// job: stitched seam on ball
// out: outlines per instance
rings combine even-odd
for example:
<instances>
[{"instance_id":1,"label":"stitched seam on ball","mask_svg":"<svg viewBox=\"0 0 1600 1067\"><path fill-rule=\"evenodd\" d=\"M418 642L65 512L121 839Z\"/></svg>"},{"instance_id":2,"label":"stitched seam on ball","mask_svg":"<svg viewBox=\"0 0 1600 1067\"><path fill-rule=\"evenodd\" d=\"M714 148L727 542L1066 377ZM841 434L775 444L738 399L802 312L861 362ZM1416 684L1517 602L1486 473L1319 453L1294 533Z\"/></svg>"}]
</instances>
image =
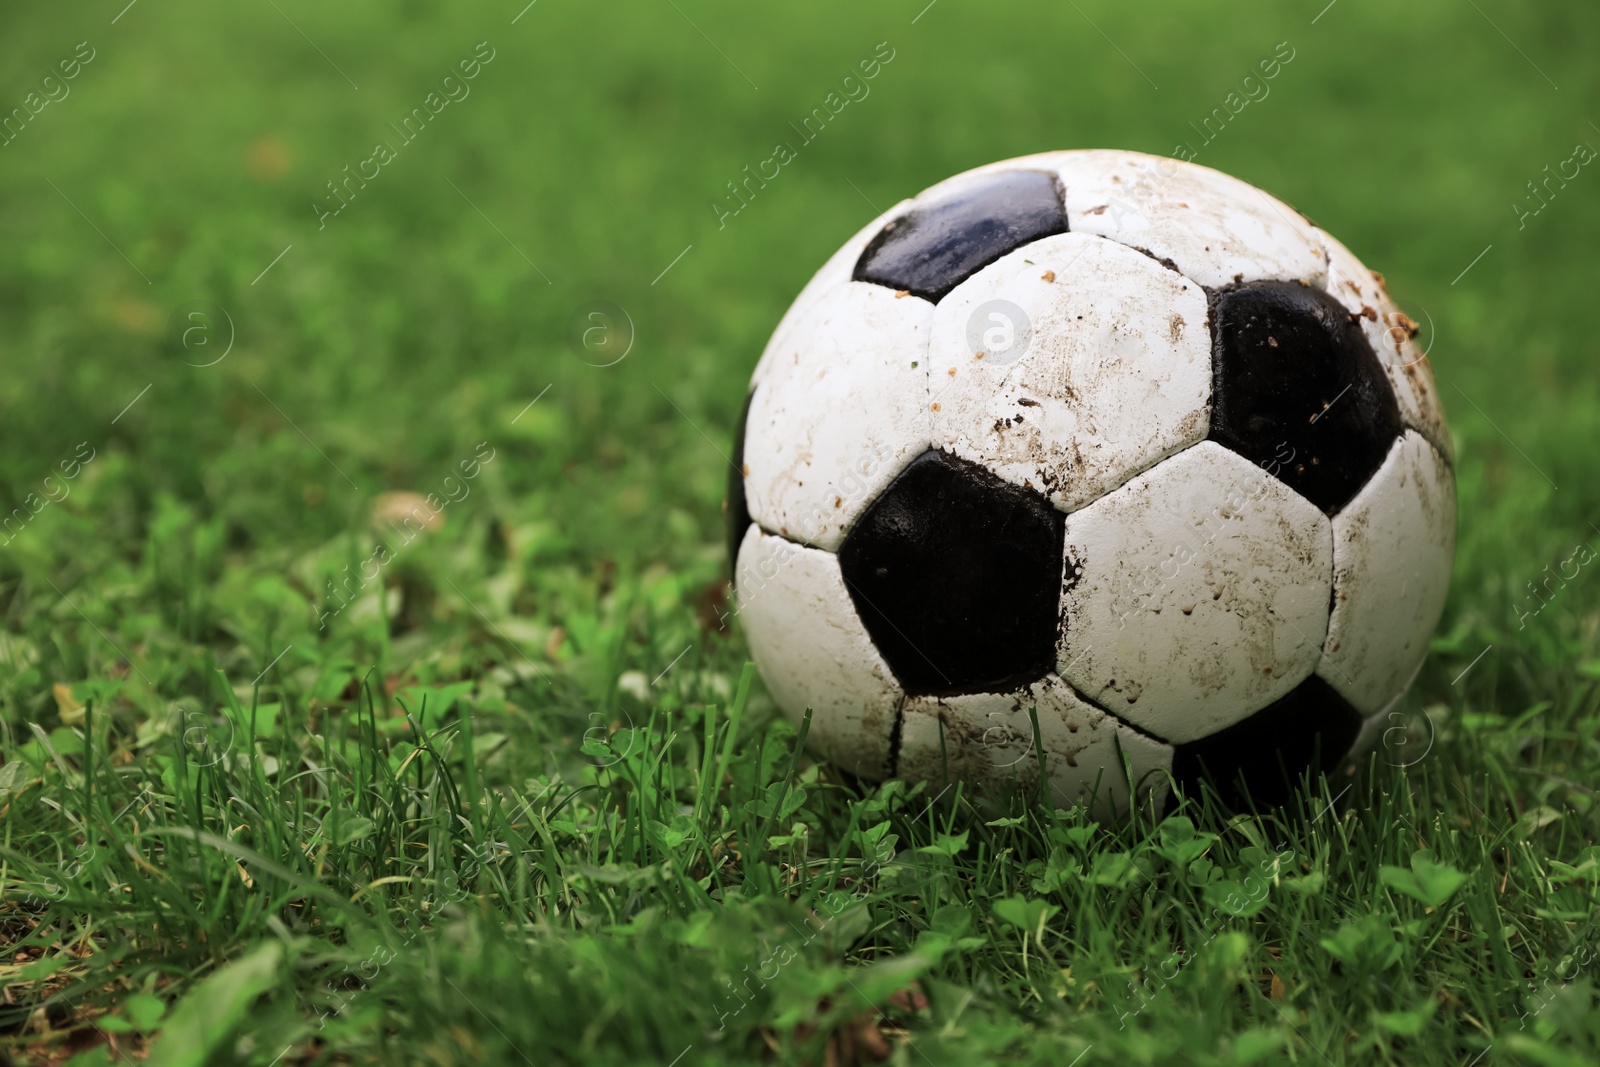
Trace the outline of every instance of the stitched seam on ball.
<instances>
[{"instance_id":1,"label":"stitched seam on ball","mask_svg":"<svg viewBox=\"0 0 1600 1067\"><path fill-rule=\"evenodd\" d=\"M909 696L902 692L896 705L894 718L889 739L888 770L888 777L893 778L898 777L900 754L904 721L904 709Z\"/></svg>"}]
</instances>

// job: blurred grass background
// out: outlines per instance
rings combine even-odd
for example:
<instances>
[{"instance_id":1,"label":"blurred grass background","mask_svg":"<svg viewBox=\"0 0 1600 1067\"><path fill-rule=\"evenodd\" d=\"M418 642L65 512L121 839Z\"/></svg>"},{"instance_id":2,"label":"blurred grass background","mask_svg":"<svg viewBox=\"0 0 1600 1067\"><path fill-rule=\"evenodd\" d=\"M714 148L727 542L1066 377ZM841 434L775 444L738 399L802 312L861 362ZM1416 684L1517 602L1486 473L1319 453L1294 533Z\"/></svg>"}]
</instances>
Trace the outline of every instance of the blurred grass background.
<instances>
[{"instance_id":1,"label":"blurred grass background","mask_svg":"<svg viewBox=\"0 0 1600 1067\"><path fill-rule=\"evenodd\" d=\"M15 105L83 39L97 56L4 152L4 402L3 479L12 499L85 436L131 462L129 507L162 491L201 503L254 545L305 543L343 528L359 498L285 421L295 422L365 493L416 483L470 442L496 432L548 383L550 404L511 431L530 439L507 475L600 558L658 549L648 525L614 521L683 507L710 540L721 477L715 455L655 389L657 383L719 443L726 437L748 370L778 315L813 269L879 206L980 162L1055 147L1117 146L1168 154L1282 40L1296 57L1197 159L1261 185L1305 211L1389 277L1395 294L1438 328L1433 357L1456 432L1479 451L1462 472L1518 499L1519 542L1555 550L1585 518L1584 477L1596 411L1587 295L1597 199L1587 168L1523 231L1511 206L1580 142L1595 143L1595 14L1586 4L1492 11L1445 0L1393 10L1341 0L1311 26L1315 3L1026 9L940 0L911 25L919 4L814 6L758 12L737 4L576 4L539 0L512 26L518 5L243 5L230 9L143 0L111 24L112 6L7 15L5 105ZM353 167L481 40L498 56L346 210L319 232L311 205L346 165ZM884 40L896 58L749 207L719 230L710 204ZM602 372L571 358L562 337L573 309L594 298L626 307L639 336L627 360ZM174 307L195 298L222 304L238 329L233 353L203 374L174 360L165 326ZM1467 508L1463 563L1478 569L1477 511ZM1558 486L1553 491L1490 425L1490 419ZM110 420L149 383L152 390L113 427ZM1455 276L1491 242L1495 247L1454 287ZM320 505L305 504L305 487L327 483ZM689 244L694 248L655 286L650 282Z\"/></svg>"},{"instance_id":2,"label":"blurred grass background","mask_svg":"<svg viewBox=\"0 0 1600 1067\"><path fill-rule=\"evenodd\" d=\"M1170 10L933 4L846 5L754 11L743 5L535 3L512 25L518 5L242 5L232 10L144 1L126 9L7 15L5 105L16 104L83 39L97 58L5 149L4 378L3 479L12 499L85 436L130 461L127 523L160 491L203 504L255 547L301 543L342 530L362 493L410 485L507 421L548 383L550 402L511 431L528 439L506 476L601 558L658 550L648 523L615 522L683 507L710 540L721 476L715 455L655 389L657 383L720 444L769 328L811 271L879 206L980 162L1055 147L1117 146L1168 154L1282 40L1296 57L1197 159L1265 187L1305 211L1389 277L1395 294L1438 329L1432 356L1457 433L1481 449L1462 474L1517 498L1529 541L1553 552L1585 518L1586 451L1563 441L1591 439L1596 409L1587 295L1597 199L1587 169L1521 231L1512 205L1580 142L1595 143L1595 15L1587 5L1490 11L1444 0L1393 10L1342 0L1311 24L1317 4L1198 5ZM747 208L719 231L711 204L884 40L896 58ZM498 57L323 231L310 205L390 131L481 40ZM562 339L572 311L591 298L622 304L639 335L628 360L602 372L573 359ZM174 359L167 317L193 298L220 303L238 330L233 353L202 373ZM1463 558L1469 572L1485 564L1467 508ZM287 422L292 419L361 489L340 480ZM154 387L115 427L110 422L147 383ZM1490 243L1495 246L1458 284L1451 281Z\"/></svg>"},{"instance_id":3,"label":"blurred grass background","mask_svg":"<svg viewBox=\"0 0 1600 1067\"><path fill-rule=\"evenodd\" d=\"M575 747L593 707L609 708L624 670L656 676L686 639L697 645L682 667L736 676L742 648L698 635L720 571L724 451L755 360L778 317L814 269L877 210L961 169L1033 151L1104 146L1170 154L1176 145L1293 203L1382 272L1425 336L1458 447L1461 546L1446 623L1410 706L1509 715L1586 693L1597 668L1594 574L1586 568L1532 618L1528 588L1600 532L1594 250L1600 231L1600 172L1587 164L1532 217L1529 185L1600 138L1600 7L1460 0L1047 5L954 0L755 6L718 0L438 4L98 2L7 10L0 45L0 115L20 106L83 41L95 56L0 152L0 512L14 513L84 441L96 453L61 502L46 505L0 547L5 745L14 754L59 713L51 685L87 685L133 729L176 700L205 698L218 667L238 686L272 666L286 702L333 699L370 667L393 688L458 678L495 649L576 677L534 741ZM352 611L319 630L327 582L371 553L373 502L386 491L434 492L483 441L496 449L468 496L394 566L389 611ZM583 361L565 340L576 309L599 299L624 308L636 335L627 359L604 369ZM390 130L482 43L495 57L410 145ZM802 148L792 129L885 41L894 54L869 87ZM1207 145L1192 130L1283 42L1295 58ZM235 339L225 359L181 345L171 317L194 300L225 308ZM782 140L799 155L725 226L711 204ZM312 203L384 140L398 157L320 229ZM611 638L600 622L619 589L652 605L647 638Z\"/></svg>"}]
</instances>

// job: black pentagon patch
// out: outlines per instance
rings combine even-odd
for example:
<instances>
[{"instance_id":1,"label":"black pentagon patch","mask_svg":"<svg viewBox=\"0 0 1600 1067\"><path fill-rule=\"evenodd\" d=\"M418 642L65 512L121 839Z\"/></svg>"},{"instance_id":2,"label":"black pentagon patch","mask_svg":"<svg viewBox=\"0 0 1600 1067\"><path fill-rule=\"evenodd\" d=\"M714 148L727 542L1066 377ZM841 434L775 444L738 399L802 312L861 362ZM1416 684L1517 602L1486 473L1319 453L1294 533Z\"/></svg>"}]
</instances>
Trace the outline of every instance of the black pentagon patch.
<instances>
[{"instance_id":1,"label":"black pentagon patch","mask_svg":"<svg viewBox=\"0 0 1600 1067\"><path fill-rule=\"evenodd\" d=\"M1245 795L1259 808L1283 806L1298 787L1302 773L1311 768L1326 774L1337 768L1354 743L1361 728L1360 714L1321 678L1313 675L1279 700L1246 719L1198 741L1175 746L1172 772L1181 790L1197 798L1199 781L1208 779L1226 806L1237 811L1246 806Z\"/></svg>"},{"instance_id":2,"label":"black pentagon patch","mask_svg":"<svg viewBox=\"0 0 1600 1067\"><path fill-rule=\"evenodd\" d=\"M1330 516L1349 501L1379 467L1402 430L1398 405L1376 354L1353 316L1330 295L1297 282L1253 282L1213 294L1211 314L1213 341L1213 408L1210 437L1267 469Z\"/></svg>"},{"instance_id":3,"label":"black pentagon patch","mask_svg":"<svg viewBox=\"0 0 1600 1067\"><path fill-rule=\"evenodd\" d=\"M753 389L745 400L734 435L725 506L727 521L727 541L729 550L730 582L737 583L737 555L743 539L752 521L747 504L744 481L744 452L747 419L754 396Z\"/></svg>"},{"instance_id":4,"label":"black pentagon patch","mask_svg":"<svg viewBox=\"0 0 1600 1067\"><path fill-rule=\"evenodd\" d=\"M907 214L889 223L872 240L856 264L853 278L916 294L935 303L973 273L1011 251L1044 236L1066 232L1068 227L1056 176L1036 170L1002 171L979 178L940 198L916 205Z\"/></svg>"},{"instance_id":5,"label":"black pentagon patch","mask_svg":"<svg viewBox=\"0 0 1600 1067\"><path fill-rule=\"evenodd\" d=\"M915 458L869 507L845 539L838 553L841 569L859 617L899 682L909 694L930 695L1008 691L1040 678L1054 667L1064 546L1064 517L1040 494L1009 484L980 466L933 449Z\"/></svg>"}]
</instances>

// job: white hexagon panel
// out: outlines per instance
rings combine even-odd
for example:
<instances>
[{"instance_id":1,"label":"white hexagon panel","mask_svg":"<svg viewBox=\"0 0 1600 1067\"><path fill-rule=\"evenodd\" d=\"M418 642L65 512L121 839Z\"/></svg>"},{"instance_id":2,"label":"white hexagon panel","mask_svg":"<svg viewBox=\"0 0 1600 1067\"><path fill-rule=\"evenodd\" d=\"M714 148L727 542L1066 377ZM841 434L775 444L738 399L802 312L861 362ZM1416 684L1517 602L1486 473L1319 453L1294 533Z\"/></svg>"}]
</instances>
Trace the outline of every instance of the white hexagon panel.
<instances>
[{"instance_id":1,"label":"white hexagon panel","mask_svg":"<svg viewBox=\"0 0 1600 1067\"><path fill-rule=\"evenodd\" d=\"M1065 152L1059 167L1071 232L1100 235L1169 261L1190 280L1212 289L1236 282L1268 280L1300 281L1319 286L1326 280L1326 257L1311 223L1291 207L1255 187L1212 169L1175 159L1123 151Z\"/></svg>"},{"instance_id":2,"label":"white hexagon panel","mask_svg":"<svg viewBox=\"0 0 1600 1067\"><path fill-rule=\"evenodd\" d=\"M881 231L886 223L903 214L912 202L905 199L867 224L834 253L807 283L780 320L752 374L751 387L758 385L779 348L778 340L787 335L793 321L805 315L835 287L850 281L857 261L870 241Z\"/></svg>"},{"instance_id":3,"label":"white hexagon panel","mask_svg":"<svg viewBox=\"0 0 1600 1067\"><path fill-rule=\"evenodd\" d=\"M814 712L808 742L838 766L876 781L892 773L892 734L903 693L857 616L834 555L770 535L751 525L738 552L736 586L739 612L759 671L776 702L798 726L808 707Z\"/></svg>"},{"instance_id":4,"label":"white hexagon panel","mask_svg":"<svg viewBox=\"0 0 1600 1067\"><path fill-rule=\"evenodd\" d=\"M1013 781L1024 789L1036 786L1042 760L1055 806L1066 808L1082 803L1098 818L1119 817L1128 810L1131 796L1138 795L1159 804L1165 796L1173 754L1171 747L1137 732L1082 699L1058 677L1048 676L1012 693L908 698L904 704L898 763L898 776L932 783L936 788L957 779L992 792ZM1033 722L1036 715L1040 746L1035 745Z\"/></svg>"},{"instance_id":5,"label":"white hexagon panel","mask_svg":"<svg viewBox=\"0 0 1600 1067\"><path fill-rule=\"evenodd\" d=\"M863 282L847 281L831 290L772 339L770 361L750 400L743 441L744 490L750 518L766 529L823 549L836 550L854 519L912 458L928 448L927 349L933 306L927 301Z\"/></svg>"},{"instance_id":6,"label":"white hexagon panel","mask_svg":"<svg viewBox=\"0 0 1600 1067\"><path fill-rule=\"evenodd\" d=\"M1167 460L1066 519L1062 636L1058 654L1060 675L1087 697L1147 733L1174 744L1195 741L1238 722L1286 694L1316 669L1326 631L1332 568L1332 525L1320 510L1270 474L1215 442L1205 441Z\"/></svg>"},{"instance_id":7,"label":"white hexagon panel","mask_svg":"<svg viewBox=\"0 0 1600 1067\"><path fill-rule=\"evenodd\" d=\"M1407 688L1423 661L1446 598L1455 543L1456 510L1453 480L1445 463L1433 446L1415 431L1408 430L1395 443L1383 465L1354 498L1333 517L1334 589L1333 608L1318 674L1365 716L1376 713Z\"/></svg>"},{"instance_id":8,"label":"white hexagon panel","mask_svg":"<svg viewBox=\"0 0 1600 1067\"><path fill-rule=\"evenodd\" d=\"M935 311L928 357L931 425L934 445L983 466L1012 483L1042 491L1056 507L1069 512L1092 501L1154 463L1206 437L1212 371L1206 297L1201 288L1143 254L1102 238L1068 233L1040 238L978 271L942 298Z\"/></svg>"}]
</instances>

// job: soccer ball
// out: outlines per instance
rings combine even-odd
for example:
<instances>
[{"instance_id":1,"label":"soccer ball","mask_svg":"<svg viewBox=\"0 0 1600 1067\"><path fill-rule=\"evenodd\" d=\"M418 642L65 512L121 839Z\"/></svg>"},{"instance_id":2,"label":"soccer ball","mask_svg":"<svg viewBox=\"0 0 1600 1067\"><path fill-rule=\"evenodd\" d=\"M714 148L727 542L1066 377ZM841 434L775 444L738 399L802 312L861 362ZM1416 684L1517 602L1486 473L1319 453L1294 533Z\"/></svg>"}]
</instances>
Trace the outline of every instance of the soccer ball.
<instances>
[{"instance_id":1,"label":"soccer ball","mask_svg":"<svg viewBox=\"0 0 1600 1067\"><path fill-rule=\"evenodd\" d=\"M797 724L810 708L809 744L828 760L866 779L900 778L986 790L1047 785L1058 806L1082 803L1102 819L1209 778L1227 804L1282 804L1308 768L1328 773L1371 745L1420 666L1443 607L1454 548L1455 500L1449 438L1415 324L1389 298L1382 278L1297 211L1248 184L1201 166L1126 151L1067 151L1000 162L948 179L872 221L821 268L779 323L756 368L735 444L728 510L737 607L760 672L777 703Z\"/></svg>"}]
</instances>

